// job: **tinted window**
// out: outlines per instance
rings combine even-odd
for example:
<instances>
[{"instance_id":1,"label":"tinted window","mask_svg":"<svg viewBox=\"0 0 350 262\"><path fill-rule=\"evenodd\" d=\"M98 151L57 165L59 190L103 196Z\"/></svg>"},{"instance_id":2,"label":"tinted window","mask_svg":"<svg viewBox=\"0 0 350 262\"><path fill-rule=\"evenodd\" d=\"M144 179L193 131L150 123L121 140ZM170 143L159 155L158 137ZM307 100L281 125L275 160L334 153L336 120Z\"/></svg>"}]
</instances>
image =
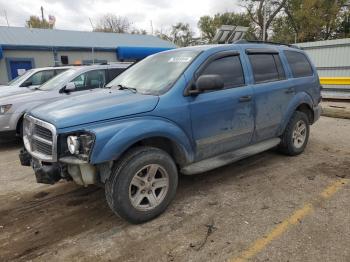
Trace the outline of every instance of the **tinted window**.
<instances>
[{"instance_id":1,"label":"tinted window","mask_svg":"<svg viewBox=\"0 0 350 262\"><path fill-rule=\"evenodd\" d=\"M274 81L285 79L285 75L279 56L276 54L250 54L249 57L252 66L254 77L255 83L269 82Z\"/></svg>"},{"instance_id":2,"label":"tinted window","mask_svg":"<svg viewBox=\"0 0 350 262\"><path fill-rule=\"evenodd\" d=\"M201 74L202 75L219 75L223 78L224 84L225 87L229 87L240 86L244 85L245 81L244 80L244 76L239 56L229 56L227 57L226 57L215 60L208 65Z\"/></svg>"},{"instance_id":3,"label":"tinted window","mask_svg":"<svg viewBox=\"0 0 350 262\"><path fill-rule=\"evenodd\" d=\"M285 54L293 75L295 77L300 77L311 76L313 73L312 68L309 62L304 54L297 52L289 51L285 51Z\"/></svg>"},{"instance_id":4,"label":"tinted window","mask_svg":"<svg viewBox=\"0 0 350 262\"><path fill-rule=\"evenodd\" d=\"M108 72L109 77L109 81L113 80L115 78L124 71L127 69L125 68L111 68L113 69L109 69Z\"/></svg>"},{"instance_id":5,"label":"tinted window","mask_svg":"<svg viewBox=\"0 0 350 262\"><path fill-rule=\"evenodd\" d=\"M82 74L77 77L72 81L75 85L76 87L76 91L91 89L97 88L101 88L105 86L106 82L105 74L105 70L93 70L95 71L90 71Z\"/></svg>"}]
</instances>

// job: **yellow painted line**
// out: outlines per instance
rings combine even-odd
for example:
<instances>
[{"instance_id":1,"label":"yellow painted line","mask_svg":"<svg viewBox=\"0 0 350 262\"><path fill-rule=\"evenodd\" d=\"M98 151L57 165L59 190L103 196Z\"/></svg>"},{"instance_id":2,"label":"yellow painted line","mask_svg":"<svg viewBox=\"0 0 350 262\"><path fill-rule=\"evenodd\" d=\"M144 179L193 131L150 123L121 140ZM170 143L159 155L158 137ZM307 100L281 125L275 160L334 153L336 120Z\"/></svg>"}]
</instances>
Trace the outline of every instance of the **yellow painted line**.
<instances>
[{"instance_id":1,"label":"yellow painted line","mask_svg":"<svg viewBox=\"0 0 350 262\"><path fill-rule=\"evenodd\" d=\"M320 83L324 85L350 85L350 77L320 77Z\"/></svg>"},{"instance_id":2,"label":"yellow painted line","mask_svg":"<svg viewBox=\"0 0 350 262\"><path fill-rule=\"evenodd\" d=\"M245 250L237 257L233 258L228 261L232 262L244 262L254 257L273 241L279 237L289 229L290 227L299 223L299 221L308 215L313 212L313 207L312 203L307 203L300 209L294 212L290 217L283 221L279 224L266 235L263 237L257 240L249 247ZM334 182L325 189L320 195L321 198L328 199L332 196L348 182L348 180L341 179Z\"/></svg>"}]
</instances>

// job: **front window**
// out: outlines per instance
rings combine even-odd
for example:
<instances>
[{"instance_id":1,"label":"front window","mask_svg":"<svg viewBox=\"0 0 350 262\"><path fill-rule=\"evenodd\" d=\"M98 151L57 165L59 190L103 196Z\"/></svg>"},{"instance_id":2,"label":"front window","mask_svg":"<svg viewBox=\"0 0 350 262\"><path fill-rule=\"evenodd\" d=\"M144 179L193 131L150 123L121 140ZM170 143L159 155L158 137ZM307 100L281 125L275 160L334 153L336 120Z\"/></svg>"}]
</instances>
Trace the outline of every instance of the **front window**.
<instances>
[{"instance_id":1,"label":"front window","mask_svg":"<svg viewBox=\"0 0 350 262\"><path fill-rule=\"evenodd\" d=\"M123 87L136 89L137 92L144 94L149 94L158 95L163 93L170 89L171 87L187 67L195 58L199 53L199 51L187 50L183 50L179 51L170 51L156 54L148 57L131 67L120 75L107 85L107 87Z\"/></svg>"},{"instance_id":2,"label":"front window","mask_svg":"<svg viewBox=\"0 0 350 262\"><path fill-rule=\"evenodd\" d=\"M19 85L32 74L34 70L30 70L26 71L23 75L18 76L12 80L7 84L10 86L15 86Z\"/></svg>"},{"instance_id":3,"label":"front window","mask_svg":"<svg viewBox=\"0 0 350 262\"><path fill-rule=\"evenodd\" d=\"M38 88L40 90L46 91L51 90L63 88L64 86L67 82L67 80L75 75L78 69L79 68L71 68L73 69L68 69L68 70L54 77Z\"/></svg>"},{"instance_id":4,"label":"front window","mask_svg":"<svg viewBox=\"0 0 350 262\"><path fill-rule=\"evenodd\" d=\"M41 85L49 80L54 77L54 70L44 70L46 71L41 71L34 74L29 78L21 85L25 86L37 86Z\"/></svg>"}]
</instances>

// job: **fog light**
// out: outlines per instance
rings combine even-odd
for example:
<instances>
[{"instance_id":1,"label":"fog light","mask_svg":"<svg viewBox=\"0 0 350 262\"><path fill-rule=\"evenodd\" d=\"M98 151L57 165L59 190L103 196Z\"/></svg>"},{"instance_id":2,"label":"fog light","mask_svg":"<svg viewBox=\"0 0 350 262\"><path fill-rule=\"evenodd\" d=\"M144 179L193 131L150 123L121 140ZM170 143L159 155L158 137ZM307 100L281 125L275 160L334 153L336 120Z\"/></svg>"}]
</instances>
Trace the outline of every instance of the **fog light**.
<instances>
[{"instance_id":1,"label":"fog light","mask_svg":"<svg viewBox=\"0 0 350 262\"><path fill-rule=\"evenodd\" d=\"M67 143L69 152L72 154L79 154L80 144L79 140L77 136L68 136L67 139Z\"/></svg>"}]
</instances>

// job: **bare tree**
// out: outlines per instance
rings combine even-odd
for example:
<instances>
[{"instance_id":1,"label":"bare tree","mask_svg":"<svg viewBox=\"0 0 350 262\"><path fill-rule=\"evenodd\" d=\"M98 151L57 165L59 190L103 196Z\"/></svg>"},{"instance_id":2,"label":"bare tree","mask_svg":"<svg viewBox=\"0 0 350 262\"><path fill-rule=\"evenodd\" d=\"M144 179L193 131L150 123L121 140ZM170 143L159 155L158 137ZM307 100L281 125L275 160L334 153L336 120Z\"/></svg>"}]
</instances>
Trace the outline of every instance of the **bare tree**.
<instances>
[{"instance_id":1,"label":"bare tree","mask_svg":"<svg viewBox=\"0 0 350 262\"><path fill-rule=\"evenodd\" d=\"M94 29L94 31L99 32L106 32L121 33L125 33L129 31L131 26L131 24L127 18L125 17L118 16L113 14L107 14L103 16L102 16L99 21L97 25Z\"/></svg>"},{"instance_id":2,"label":"bare tree","mask_svg":"<svg viewBox=\"0 0 350 262\"><path fill-rule=\"evenodd\" d=\"M258 28L259 34L259 38L262 39L264 34L264 27L265 29L266 40L267 39L268 33L269 27L270 29L272 23L276 17L282 10L286 6L287 0L241 0L242 6L246 9L247 13L251 20L255 23ZM266 19L264 18L266 14Z\"/></svg>"}]
</instances>

